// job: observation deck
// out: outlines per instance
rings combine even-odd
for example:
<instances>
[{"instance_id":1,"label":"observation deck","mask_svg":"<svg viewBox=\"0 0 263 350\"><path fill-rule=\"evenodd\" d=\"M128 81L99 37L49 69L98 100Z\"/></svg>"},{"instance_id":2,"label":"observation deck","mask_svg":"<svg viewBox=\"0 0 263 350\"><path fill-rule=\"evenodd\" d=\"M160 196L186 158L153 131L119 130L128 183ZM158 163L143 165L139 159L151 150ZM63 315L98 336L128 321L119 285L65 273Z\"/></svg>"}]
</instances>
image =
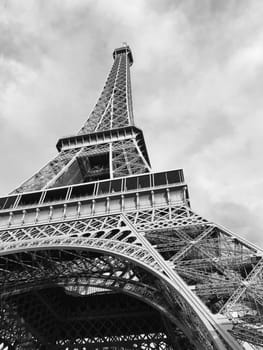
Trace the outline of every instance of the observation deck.
<instances>
[{"instance_id":1,"label":"observation deck","mask_svg":"<svg viewBox=\"0 0 263 350\"><path fill-rule=\"evenodd\" d=\"M0 198L0 228L17 226L63 220L67 218L73 219L82 216L88 216L99 215L149 208L165 205L185 204L189 205L189 200L188 189L184 180L183 169L129 176L120 178L103 180L42 190L41 191L27 192Z\"/></svg>"}]
</instances>

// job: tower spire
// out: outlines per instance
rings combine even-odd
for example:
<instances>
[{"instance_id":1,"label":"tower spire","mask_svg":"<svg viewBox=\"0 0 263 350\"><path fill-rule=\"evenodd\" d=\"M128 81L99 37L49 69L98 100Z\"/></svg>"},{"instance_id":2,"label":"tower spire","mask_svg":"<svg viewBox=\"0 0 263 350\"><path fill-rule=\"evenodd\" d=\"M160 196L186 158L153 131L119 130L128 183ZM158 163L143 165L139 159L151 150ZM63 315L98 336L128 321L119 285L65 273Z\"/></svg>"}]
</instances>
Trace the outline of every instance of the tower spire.
<instances>
[{"instance_id":1,"label":"tower spire","mask_svg":"<svg viewBox=\"0 0 263 350\"><path fill-rule=\"evenodd\" d=\"M131 50L127 44L123 46L115 49L113 53L113 65L101 94L95 106L88 119L77 135L60 139L57 144L57 148L60 153L52 160L13 192L14 193L29 192L49 188L60 187L72 184L91 182L136 174L146 173L150 171L150 164L142 131L134 126L131 91L130 68L133 62L133 58Z\"/></svg>"},{"instance_id":2,"label":"tower spire","mask_svg":"<svg viewBox=\"0 0 263 350\"><path fill-rule=\"evenodd\" d=\"M131 83L130 76L130 67L133 62L133 58L131 50L128 45L123 43L123 46L114 50L113 55L114 62L101 94L93 110L84 125L79 132L79 135L83 134L129 126L134 124L132 105Z\"/></svg>"}]
</instances>

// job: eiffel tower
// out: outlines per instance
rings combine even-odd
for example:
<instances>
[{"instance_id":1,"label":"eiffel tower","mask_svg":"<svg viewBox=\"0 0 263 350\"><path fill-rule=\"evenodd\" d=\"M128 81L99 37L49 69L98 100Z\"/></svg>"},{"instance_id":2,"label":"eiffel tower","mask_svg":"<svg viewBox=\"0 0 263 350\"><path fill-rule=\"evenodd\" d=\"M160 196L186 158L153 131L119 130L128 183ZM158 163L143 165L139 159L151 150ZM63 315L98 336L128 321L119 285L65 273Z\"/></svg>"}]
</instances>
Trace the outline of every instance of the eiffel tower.
<instances>
[{"instance_id":1,"label":"eiffel tower","mask_svg":"<svg viewBox=\"0 0 263 350\"><path fill-rule=\"evenodd\" d=\"M201 217L191 209L187 186L181 169L157 173L152 171L142 131L134 125L131 90L130 67L133 63L132 53L127 44L113 51L113 65L97 103L84 125L76 135L59 139L57 145L58 155L8 196L0 198L0 276L1 280L0 335L0 349L17 350L35 349L88 350L183 349L213 350L261 349L263 344L263 294L262 271L263 267L262 250L230 231Z\"/></svg>"}]
</instances>

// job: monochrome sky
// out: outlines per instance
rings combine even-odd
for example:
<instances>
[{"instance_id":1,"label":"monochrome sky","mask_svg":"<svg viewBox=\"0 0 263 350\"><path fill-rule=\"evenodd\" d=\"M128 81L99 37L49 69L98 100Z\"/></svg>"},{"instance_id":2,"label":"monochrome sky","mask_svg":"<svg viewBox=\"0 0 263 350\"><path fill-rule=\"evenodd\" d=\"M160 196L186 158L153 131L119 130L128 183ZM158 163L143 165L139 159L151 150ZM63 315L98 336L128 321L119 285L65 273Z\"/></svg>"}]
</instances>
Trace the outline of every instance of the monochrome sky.
<instances>
[{"instance_id":1,"label":"monochrome sky","mask_svg":"<svg viewBox=\"0 0 263 350\"><path fill-rule=\"evenodd\" d=\"M143 129L153 167L155 171L183 168L190 192L192 208L204 216L225 226L263 247L263 166L262 159L263 137L263 4L262 0L135 0L131 1L115 0L26 0L0 0L0 147L1 151L0 194L5 195L37 170L56 154L55 144L58 138L75 133L87 118L100 92L112 63L112 50L126 41L133 50L132 83L136 125Z\"/></svg>"}]
</instances>

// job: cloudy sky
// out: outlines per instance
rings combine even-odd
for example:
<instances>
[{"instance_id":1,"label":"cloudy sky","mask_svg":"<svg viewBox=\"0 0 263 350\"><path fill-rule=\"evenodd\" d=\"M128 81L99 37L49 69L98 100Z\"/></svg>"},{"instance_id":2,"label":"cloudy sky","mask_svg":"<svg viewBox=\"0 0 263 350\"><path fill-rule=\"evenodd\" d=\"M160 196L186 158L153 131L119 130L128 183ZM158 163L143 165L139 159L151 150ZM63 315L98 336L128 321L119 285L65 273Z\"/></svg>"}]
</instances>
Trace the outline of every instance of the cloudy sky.
<instances>
[{"instance_id":1,"label":"cloudy sky","mask_svg":"<svg viewBox=\"0 0 263 350\"><path fill-rule=\"evenodd\" d=\"M263 131L263 0L135 0L131 1L115 0L30 0L24 1L0 0L0 147L1 151L0 194L5 195L27 178L56 154L55 144L58 138L75 133L82 125L89 114L100 92L112 63L112 50L123 42L127 42L133 50L135 62L132 68L134 111L137 126L143 128L153 167L155 171L183 168L189 187L193 209L210 219L224 225L263 247L263 165L262 161Z\"/></svg>"}]
</instances>

